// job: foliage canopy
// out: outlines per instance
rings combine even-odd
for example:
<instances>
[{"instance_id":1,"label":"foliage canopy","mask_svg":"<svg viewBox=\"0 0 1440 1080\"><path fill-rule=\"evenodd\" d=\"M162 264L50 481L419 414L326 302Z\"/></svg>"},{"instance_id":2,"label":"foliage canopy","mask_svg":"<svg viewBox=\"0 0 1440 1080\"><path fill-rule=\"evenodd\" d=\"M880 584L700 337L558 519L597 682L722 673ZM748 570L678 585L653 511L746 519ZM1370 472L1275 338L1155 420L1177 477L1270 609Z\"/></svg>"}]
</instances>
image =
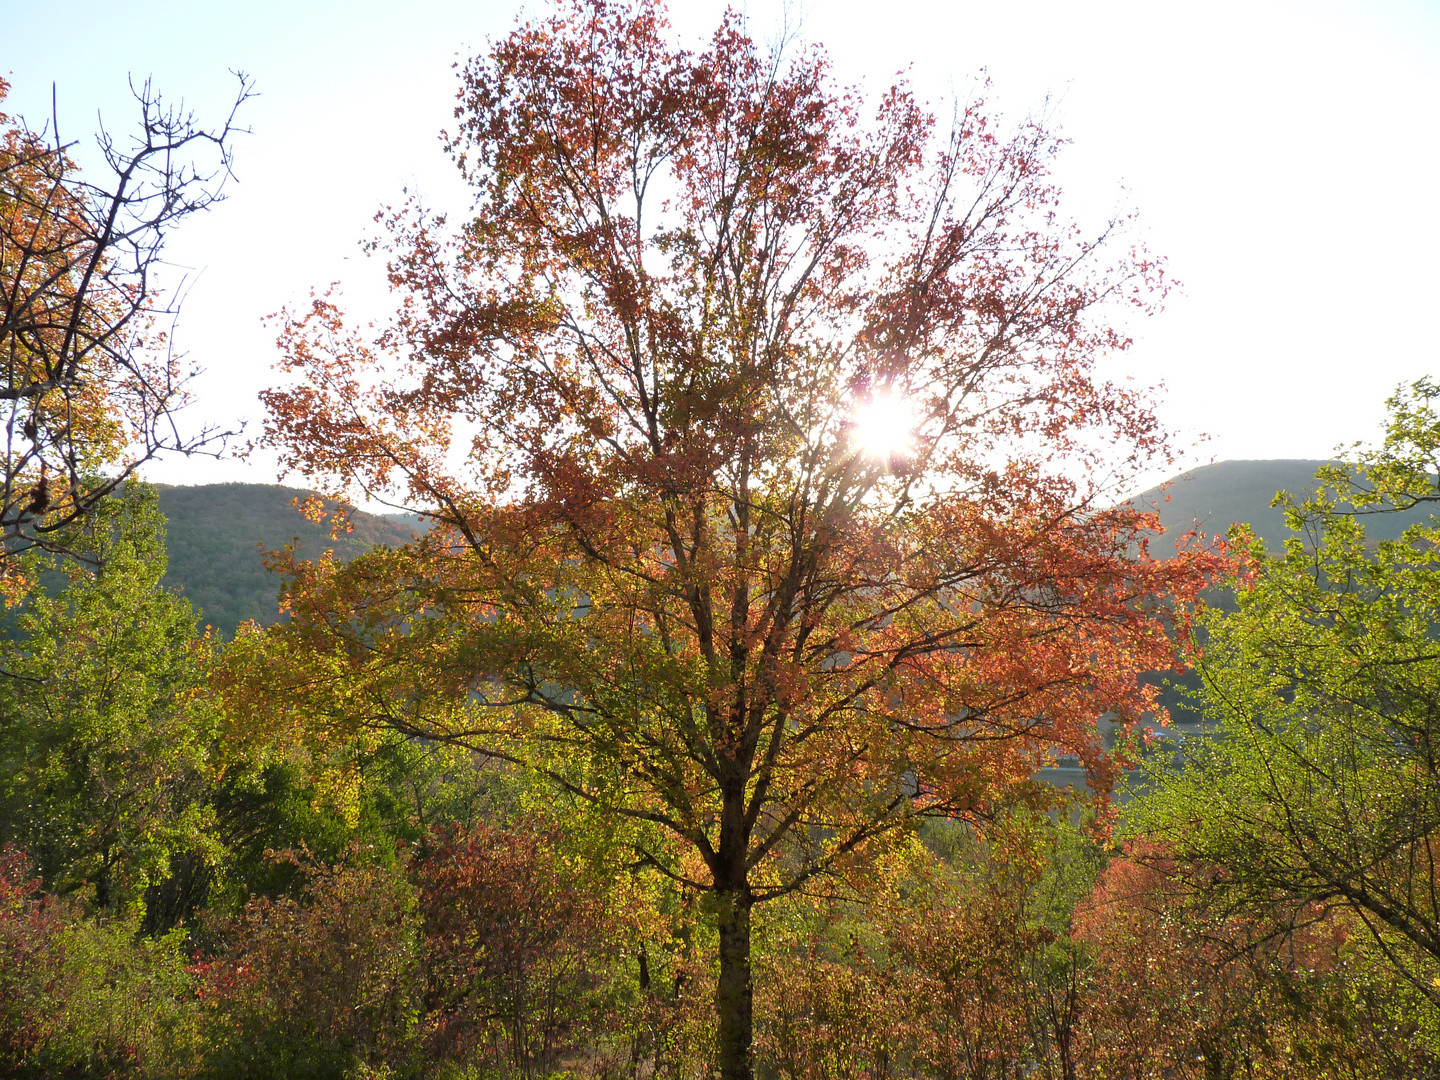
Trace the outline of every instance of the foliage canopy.
<instances>
[{"instance_id":1,"label":"foliage canopy","mask_svg":"<svg viewBox=\"0 0 1440 1080\"><path fill-rule=\"evenodd\" d=\"M0 646L0 843L13 842L30 852L53 893L87 892L100 910L114 915L139 904L147 888L169 876L171 858L188 852L214 855L205 785L215 729L215 709L202 695L209 640L196 639L196 615L189 603L158 587L166 568L163 527L153 491L132 483L122 495L105 501L66 537L67 548L102 567L92 572L72 564L68 586L51 596L37 590L17 613Z\"/></svg>"},{"instance_id":2,"label":"foliage canopy","mask_svg":"<svg viewBox=\"0 0 1440 1080\"><path fill-rule=\"evenodd\" d=\"M1294 535L1274 559L1252 540L1248 568L1235 582L1238 611L1208 614L1201 701L1216 726L1213 738L1186 744L1184 768L1161 770L1131 813L1133 827L1159 842L1198 896L1223 911L1266 912L1281 934L1342 908L1366 926L1376 948L1434 1004L1440 1004L1440 908L1437 904L1437 846L1440 842L1440 718L1435 707L1440 698L1440 527L1434 519L1412 525L1396 540L1368 541L1365 516L1440 501L1435 471L1440 422L1434 407L1440 387L1423 379L1390 399L1390 425L1381 448L1361 454L1359 473L1340 466L1320 470L1321 490L1302 502L1280 493Z\"/></svg>"},{"instance_id":3,"label":"foliage canopy","mask_svg":"<svg viewBox=\"0 0 1440 1080\"><path fill-rule=\"evenodd\" d=\"M1101 313L1114 303L1145 311L1166 289L1160 265L1139 252L1099 261L1114 225L1092 238L1061 222L1046 166L1059 141L1036 120L1004 136L980 102L965 108L943 135L902 83L885 90L870 113L860 92L835 85L821 50L765 51L730 14L700 52L671 44L659 6L596 1L521 26L464 68L453 153L476 194L473 215L456 230L412 204L388 218L391 277L402 298L396 322L374 342L349 330L329 297L283 325L284 367L301 381L268 392L268 442L323 491L385 494L436 522L425 540L349 564L290 565L292 625L249 643L253 691L293 703L274 717L317 732L371 724L463 743L538 770L568 793L655 828L637 846L640 861L709 897L720 928L718 1043L723 1076L750 1075L749 910L835 873L919 813L981 818L1058 751L1079 755L1102 791L1114 775L1094 723L1107 710L1130 723L1148 707L1134 673L1179 662L1174 633L1210 567L1204 554L1157 562L1145 554L1145 515L1099 508L1090 466L1126 467L1165 449L1143 394L1096 379L1096 358L1128 342ZM911 422L881 453L859 436L876 409Z\"/></svg>"}]
</instances>

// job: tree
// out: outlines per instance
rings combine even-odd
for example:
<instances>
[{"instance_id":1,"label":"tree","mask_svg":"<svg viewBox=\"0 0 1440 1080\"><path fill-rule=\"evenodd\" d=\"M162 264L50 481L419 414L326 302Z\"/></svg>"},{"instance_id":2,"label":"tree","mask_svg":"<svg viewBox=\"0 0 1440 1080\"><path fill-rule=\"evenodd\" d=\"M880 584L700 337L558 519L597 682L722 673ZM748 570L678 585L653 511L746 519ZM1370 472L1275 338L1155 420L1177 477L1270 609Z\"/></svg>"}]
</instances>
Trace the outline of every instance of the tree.
<instances>
[{"instance_id":1,"label":"tree","mask_svg":"<svg viewBox=\"0 0 1440 1080\"><path fill-rule=\"evenodd\" d=\"M198 127L193 116L166 105L148 82L134 92L141 111L139 129L128 145L102 130L97 144L112 178L104 184L82 179L55 124L38 131L0 112L0 402L5 406L0 474L0 528L7 579L14 573L13 555L31 547L58 551L67 528L92 512L144 462L167 450L190 454L214 449L221 435L212 430L182 435L174 416L187 400L187 371L157 319L175 313L175 305L161 300L155 277L167 232L183 219L218 202L230 171L235 112L251 94L251 82L241 74L236 101L224 123L214 130ZM207 151L216 159L209 165L197 164ZM0 104L10 87L0 79Z\"/></svg>"},{"instance_id":2,"label":"tree","mask_svg":"<svg viewBox=\"0 0 1440 1080\"><path fill-rule=\"evenodd\" d=\"M102 568L95 572L71 563L72 582L55 596L33 595L18 615L15 629L0 644L0 842L13 841L31 854L51 891L65 895L87 890L99 910L115 915L141 900L147 887L167 877L172 857L191 852L213 856L205 772L213 736L213 711L199 697L207 639L196 639L196 616L190 604L159 587L165 571L164 532L153 491L133 484L92 512L83 541L67 537L66 545Z\"/></svg>"},{"instance_id":3,"label":"tree","mask_svg":"<svg viewBox=\"0 0 1440 1080\"><path fill-rule=\"evenodd\" d=\"M1381 955L1433 1005L1440 1006L1440 722L1440 654L1440 523L1412 525L1398 541L1367 542L1363 515L1440 500L1433 469L1440 438L1439 385L1422 379L1390 399L1390 424L1382 447L1360 454L1358 474L1339 466L1320 471L1321 490L1301 503L1280 492L1294 536L1274 559L1253 539L1249 569L1235 581L1237 611L1209 614L1201 700L1215 737L1187 744L1184 766L1157 769L1153 789L1131 812L1133 827L1159 841L1196 897L1223 911L1267 914L1268 933L1283 935L1341 908L1366 927Z\"/></svg>"},{"instance_id":4,"label":"tree","mask_svg":"<svg viewBox=\"0 0 1440 1080\"><path fill-rule=\"evenodd\" d=\"M461 743L536 771L574 797L651 828L637 843L637 861L704 895L718 927L716 1051L723 1077L751 1076L751 910L842 870L924 813L978 819L1016 787L1050 798L1030 776L1057 751L1080 755L1100 793L1114 775L1094 722L1106 711L1131 724L1152 704L1134 673L1177 664L1189 605L1213 564L1203 553L1157 563L1145 551L1152 517L1105 507L1099 476L1164 455L1163 437L1142 393L1097 380L1095 359L1129 342L1099 316L1108 301L1145 311L1166 287L1160 265L1134 252L1102 267L1097 252L1114 227L1090 239L1060 221L1046 165L1059 142L1034 120L1003 138L981 103L964 109L945 140L902 84L886 90L869 122L858 91L835 87L822 51L765 52L730 14L699 53L669 44L659 7L594 1L521 26L465 68L453 152L475 191L475 214L458 229L412 205L389 217L392 280L403 296L397 320L373 342L350 330L329 296L282 326L283 365L299 382L268 391L267 442L326 493L389 495L436 523L426 538L343 565L281 557L292 621L266 635L242 635L228 660L247 724L289 726L324 741L371 724Z\"/></svg>"}]
</instances>

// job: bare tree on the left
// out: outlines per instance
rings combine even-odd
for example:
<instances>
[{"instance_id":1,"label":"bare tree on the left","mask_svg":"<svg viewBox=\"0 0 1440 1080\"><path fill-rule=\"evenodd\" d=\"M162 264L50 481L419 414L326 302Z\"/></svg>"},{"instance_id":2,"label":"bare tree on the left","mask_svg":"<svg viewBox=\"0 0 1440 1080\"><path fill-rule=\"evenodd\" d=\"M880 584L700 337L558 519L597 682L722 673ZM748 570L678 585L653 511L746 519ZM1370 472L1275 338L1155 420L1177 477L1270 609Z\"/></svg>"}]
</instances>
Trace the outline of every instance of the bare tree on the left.
<instances>
[{"instance_id":1,"label":"bare tree on the left","mask_svg":"<svg viewBox=\"0 0 1440 1080\"><path fill-rule=\"evenodd\" d=\"M34 549L70 555L72 528L146 462L165 452L218 454L229 432L210 427L185 430L175 415L191 399L187 386L195 372L175 350L170 335L181 289L161 289L157 280L167 235L181 220L221 201L230 178L237 112L253 92L253 80L237 72L238 88L229 113L218 126L202 126L191 112L167 103L148 81L130 87L140 112L139 126L120 137L101 127L97 139L103 169L83 176L71 153L77 143L62 140L57 115L39 128L0 112L0 471L0 574L9 584L16 554ZM0 79L0 105L10 88Z\"/></svg>"}]
</instances>

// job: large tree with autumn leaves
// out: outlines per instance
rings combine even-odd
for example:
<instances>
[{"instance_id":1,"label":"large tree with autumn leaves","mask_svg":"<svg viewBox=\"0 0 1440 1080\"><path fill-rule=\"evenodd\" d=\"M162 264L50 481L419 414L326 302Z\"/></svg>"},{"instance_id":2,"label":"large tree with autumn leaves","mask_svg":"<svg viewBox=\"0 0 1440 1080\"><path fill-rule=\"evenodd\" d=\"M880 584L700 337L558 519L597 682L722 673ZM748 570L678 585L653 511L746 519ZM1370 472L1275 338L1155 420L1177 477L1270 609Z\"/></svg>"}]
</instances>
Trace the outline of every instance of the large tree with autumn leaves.
<instances>
[{"instance_id":1,"label":"large tree with autumn leaves","mask_svg":"<svg viewBox=\"0 0 1440 1080\"><path fill-rule=\"evenodd\" d=\"M264 692L262 716L324 745L375 725L461 743L533 770L564 791L634 824L638 861L707 896L719 934L715 1053L722 1077L751 1076L751 909L853 867L921 814L976 820L1032 785L1034 771L1061 752L1078 755L1103 793L1114 771L1095 726L1102 713L1133 723L1152 705L1136 673L1177 664L1177 628L1212 568L1205 553L1154 561L1145 547L1152 518L1107 504L1106 484L1166 449L1145 395L1097 379L1096 360L1127 346L1113 313L1148 310L1165 291L1159 264L1064 223L1047 167L1058 140L1037 121L1003 134L980 102L940 129L902 83L871 100L834 82L822 50L765 50L732 14L697 52L675 45L658 4L589 0L520 26L464 68L452 152L474 191L474 211L457 225L411 204L387 219L398 317L376 337L350 329L328 296L283 324L285 385L268 392L267 440L293 469L331 495L375 495L427 514L435 527L412 545L343 564L288 562L290 624L240 639L229 655L237 693Z\"/></svg>"}]
</instances>

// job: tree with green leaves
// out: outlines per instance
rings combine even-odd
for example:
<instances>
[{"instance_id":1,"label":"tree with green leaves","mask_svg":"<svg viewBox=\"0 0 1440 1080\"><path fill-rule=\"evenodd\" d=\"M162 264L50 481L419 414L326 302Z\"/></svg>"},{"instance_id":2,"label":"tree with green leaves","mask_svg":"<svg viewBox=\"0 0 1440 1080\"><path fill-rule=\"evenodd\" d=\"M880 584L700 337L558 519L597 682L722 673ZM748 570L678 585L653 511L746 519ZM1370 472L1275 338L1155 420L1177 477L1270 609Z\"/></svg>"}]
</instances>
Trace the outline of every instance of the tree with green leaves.
<instances>
[{"instance_id":1,"label":"tree with green leaves","mask_svg":"<svg viewBox=\"0 0 1440 1080\"><path fill-rule=\"evenodd\" d=\"M205 854L211 844L205 771L213 740L213 722L201 693L207 640L196 636L196 615L190 603L159 587L166 565L163 524L152 489L128 484L122 494L103 503L75 543L89 558L64 563L69 584L52 594L37 591L19 610L13 631L0 644L0 842L12 842L31 853L51 892L89 894L98 909L115 912L140 902L147 887L168 877L172 858L183 853Z\"/></svg>"},{"instance_id":2,"label":"tree with green leaves","mask_svg":"<svg viewBox=\"0 0 1440 1080\"><path fill-rule=\"evenodd\" d=\"M1440 520L1414 525L1395 541L1368 541L1364 516L1440 501L1435 469L1440 448L1440 384L1422 379L1389 399L1390 419L1383 446L1358 453L1356 469L1341 465L1320 470L1318 492L1301 501L1280 492L1294 535L1276 558L1249 536L1249 565L1233 582L1238 610L1209 614L1200 697L1214 736L1186 743L1184 765L1157 765L1149 790L1128 812L1133 828L1161 842L1157 849L1200 899L1226 913L1266 913L1276 934L1333 915L1353 923L1374 954L1433 1005L1440 1006Z\"/></svg>"}]
</instances>

